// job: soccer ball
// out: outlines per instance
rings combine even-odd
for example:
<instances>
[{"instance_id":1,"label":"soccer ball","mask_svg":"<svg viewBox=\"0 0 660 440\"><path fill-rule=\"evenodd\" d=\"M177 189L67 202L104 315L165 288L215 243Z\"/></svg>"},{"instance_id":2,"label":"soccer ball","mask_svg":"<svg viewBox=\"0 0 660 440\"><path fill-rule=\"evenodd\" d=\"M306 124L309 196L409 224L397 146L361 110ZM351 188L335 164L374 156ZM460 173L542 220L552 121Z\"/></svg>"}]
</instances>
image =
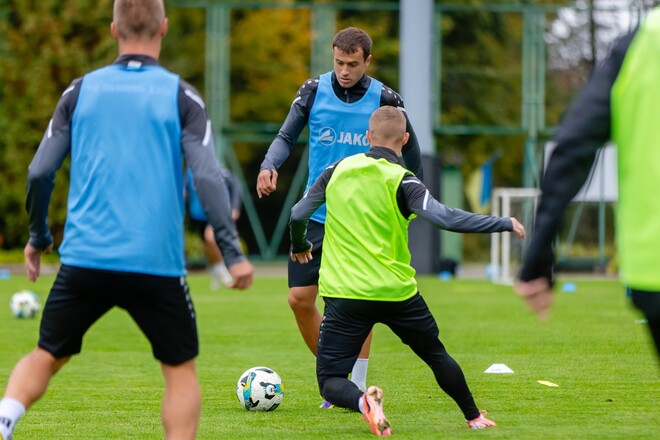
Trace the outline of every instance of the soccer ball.
<instances>
[{"instance_id":1,"label":"soccer ball","mask_svg":"<svg viewBox=\"0 0 660 440\"><path fill-rule=\"evenodd\" d=\"M17 318L31 318L35 317L42 307L37 296L34 292L27 290L23 290L15 293L10 300L10 307L13 315Z\"/></svg>"},{"instance_id":2,"label":"soccer ball","mask_svg":"<svg viewBox=\"0 0 660 440\"><path fill-rule=\"evenodd\" d=\"M251 368L244 372L240 377L237 383L236 390L236 394L239 402L247 411L273 411L281 404L284 394L284 390L280 376L270 368L261 366Z\"/></svg>"}]
</instances>

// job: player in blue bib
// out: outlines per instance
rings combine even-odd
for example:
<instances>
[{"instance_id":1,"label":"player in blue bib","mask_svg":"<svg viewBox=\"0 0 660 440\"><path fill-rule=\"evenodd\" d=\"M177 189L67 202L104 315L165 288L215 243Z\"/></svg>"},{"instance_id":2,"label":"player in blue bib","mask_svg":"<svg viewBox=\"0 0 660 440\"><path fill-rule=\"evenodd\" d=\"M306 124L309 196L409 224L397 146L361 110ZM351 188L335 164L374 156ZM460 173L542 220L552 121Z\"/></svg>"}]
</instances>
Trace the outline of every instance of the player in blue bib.
<instances>
[{"instance_id":1,"label":"player in blue bib","mask_svg":"<svg viewBox=\"0 0 660 440\"><path fill-rule=\"evenodd\" d=\"M374 110L385 105L403 108L403 102L399 94L364 73L371 62L371 39L365 31L351 26L338 32L332 41L334 70L308 80L299 89L281 129L269 148L258 175L256 188L259 198L270 195L276 190L278 175L277 171L285 161L305 126L309 127L309 151L307 191L328 166L340 159L369 150L369 143L366 137L369 119ZM324 234L325 210L324 204L312 216L308 226L308 238L313 244L313 259L310 264L303 265L296 261L289 261L288 274L289 293L288 302L294 313L299 329L308 348L316 355L321 316L315 305L318 289L319 272ZM406 115L407 130L410 134L410 139L402 148L402 159L406 167L421 179L422 175L421 155L416 136ZM371 337L366 340L350 377L362 390L366 389L366 375ZM330 406L327 401L322 406Z\"/></svg>"},{"instance_id":2,"label":"player in blue bib","mask_svg":"<svg viewBox=\"0 0 660 440\"><path fill-rule=\"evenodd\" d=\"M30 237L24 251L28 279L35 281L40 274L41 253L51 251L54 242L48 226L48 209L56 174L66 156L70 156L70 179L64 240L59 249L62 263L43 310L37 347L19 361L11 375L0 404L0 440L11 440L18 419L46 392L50 379L81 349L85 332L112 307L125 309L149 341L154 357L159 361L165 384L161 414L166 438L194 439L198 425L201 399L195 364L198 348L196 317L185 275L183 230L184 202L183 195L184 161L191 167L199 196L233 278L231 287L246 288L252 283L253 267L241 252L223 179L215 155L211 130L203 100L192 87L159 65L157 60L168 25L162 0L115 0L111 34L118 41L119 56L113 63L75 79L63 93L28 171L26 206L30 222ZM75 437L71 427L64 427L58 437Z\"/></svg>"}]
</instances>

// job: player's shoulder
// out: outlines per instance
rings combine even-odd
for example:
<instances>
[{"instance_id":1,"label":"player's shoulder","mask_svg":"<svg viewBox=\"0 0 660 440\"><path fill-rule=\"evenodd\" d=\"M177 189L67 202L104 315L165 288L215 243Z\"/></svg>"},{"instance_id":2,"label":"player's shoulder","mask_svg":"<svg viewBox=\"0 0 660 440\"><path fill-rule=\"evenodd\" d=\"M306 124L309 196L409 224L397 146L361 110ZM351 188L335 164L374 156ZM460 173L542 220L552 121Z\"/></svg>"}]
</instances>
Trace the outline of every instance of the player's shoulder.
<instances>
[{"instance_id":1,"label":"player's shoulder","mask_svg":"<svg viewBox=\"0 0 660 440\"><path fill-rule=\"evenodd\" d=\"M318 75L317 77L309 78L300 86L292 103L292 107L295 105L305 107L303 108L311 107L311 103L314 101L318 88L320 78Z\"/></svg>"},{"instance_id":2,"label":"player's shoulder","mask_svg":"<svg viewBox=\"0 0 660 440\"><path fill-rule=\"evenodd\" d=\"M58 103L58 107L65 108L69 110L73 110L77 103L84 77L80 77L73 80L63 91L61 95L60 99Z\"/></svg>"},{"instance_id":3,"label":"player's shoulder","mask_svg":"<svg viewBox=\"0 0 660 440\"><path fill-rule=\"evenodd\" d=\"M204 109L206 108L205 103L201 95L194 86L193 86L185 80L179 77L179 94L182 99L189 105L195 105Z\"/></svg>"},{"instance_id":4,"label":"player's shoulder","mask_svg":"<svg viewBox=\"0 0 660 440\"><path fill-rule=\"evenodd\" d=\"M82 82L84 78L85 77L78 77L73 80L61 94L61 98L67 98L73 95L77 95L79 93Z\"/></svg>"},{"instance_id":5,"label":"player's shoulder","mask_svg":"<svg viewBox=\"0 0 660 440\"><path fill-rule=\"evenodd\" d=\"M411 194L423 192L426 192L427 189L423 182L416 177L415 175L411 173L406 173L401 181L400 186L405 192Z\"/></svg>"},{"instance_id":6,"label":"player's shoulder","mask_svg":"<svg viewBox=\"0 0 660 440\"><path fill-rule=\"evenodd\" d=\"M310 78L303 82L299 88L296 96L308 95L309 94L316 93L320 80L320 76L315 76L317 77Z\"/></svg>"},{"instance_id":7,"label":"player's shoulder","mask_svg":"<svg viewBox=\"0 0 660 440\"><path fill-rule=\"evenodd\" d=\"M382 83L381 92L381 105L388 105L396 107L404 107L403 100L398 92L386 85Z\"/></svg>"}]
</instances>

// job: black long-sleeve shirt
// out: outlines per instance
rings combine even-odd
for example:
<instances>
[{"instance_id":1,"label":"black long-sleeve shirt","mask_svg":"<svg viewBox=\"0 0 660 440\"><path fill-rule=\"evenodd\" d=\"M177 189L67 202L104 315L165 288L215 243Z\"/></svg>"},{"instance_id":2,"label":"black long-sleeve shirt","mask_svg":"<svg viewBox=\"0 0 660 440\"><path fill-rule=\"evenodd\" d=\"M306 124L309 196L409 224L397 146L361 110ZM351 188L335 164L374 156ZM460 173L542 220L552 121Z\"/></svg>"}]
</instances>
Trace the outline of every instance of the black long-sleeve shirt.
<instances>
[{"instance_id":1,"label":"black long-sleeve shirt","mask_svg":"<svg viewBox=\"0 0 660 440\"><path fill-rule=\"evenodd\" d=\"M625 55L636 31L623 37L616 43L603 63L595 70L584 88L563 117L555 136L556 146L544 174L541 184L542 194L537 211L534 230L519 277L523 282L545 276L552 281L554 256L552 246L564 212L568 204L584 184L594 163L597 150L609 140L611 135L611 90L622 66Z\"/></svg>"},{"instance_id":2,"label":"black long-sleeve shirt","mask_svg":"<svg viewBox=\"0 0 660 440\"><path fill-rule=\"evenodd\" d=\"M437 201L430 193L423 183L417 177L410 175L405 175L397 190L397 204L400 211L405 218L409 218L411 214L415 214L439 228L455 232L493 232L512 231L513 227L510 219L471 213L463 210L450 208ZM296 253L304 252L311 245L307 242L306 233L308 220L317 208L325 202L326 196L325 191L339 161L326 169L312 186L306 195L292 208L290 220L292 251ZM366 155L375 159L383 158L392 163L399 163L396 153L388 148L375 146L371 148Z\"/></svg>"},{"instance_id":3,"label":"black long-sleeve shirt","mask_svg":"<svg viewBox=\"0 0 660 440\"><path fill-rule=\"evenodd\" d=\"M308 80L300 87L292 104L288 114L277 135L271 144L264 160L261 165L261 169L279 169L288 157L301 133L307 124L317 91L319 76ZM423 172L420 149L416 135L405 111L406 120L406 131L411 134L407 144L403 146L402 155L406 168L413 172L419 179L423 181ZM340 85L333 71L332 76L332 87L337 97L347 103L352 103L361 99L365 94L371 83L371 78L365 74L352 88L345 88ZM380 106L388 105L404 109L404 104L400 95L384 84L381 91Z\"/></svg>"}]
</instances>

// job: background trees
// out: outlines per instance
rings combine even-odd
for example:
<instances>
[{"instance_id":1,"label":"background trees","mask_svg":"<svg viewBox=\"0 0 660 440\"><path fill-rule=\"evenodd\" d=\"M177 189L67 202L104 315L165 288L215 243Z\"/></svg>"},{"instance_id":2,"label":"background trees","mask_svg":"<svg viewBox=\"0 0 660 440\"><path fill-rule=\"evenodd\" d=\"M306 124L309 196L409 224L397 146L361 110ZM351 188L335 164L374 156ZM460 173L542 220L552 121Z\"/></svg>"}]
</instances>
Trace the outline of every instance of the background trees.
<instances>
[{"instance_id":1,"label":"background trees","mask_svg":"<svg viewBox=\"0 0 660 440\"><path fill-rule=\"evenodd\" d=\"M116 46L109 33L113 0L0 0L0 248L22 247L27 238L27 218L24 208L25 181L27 166L37 147L60 94L72 80L87 71L111 62L116 57ZM442 25L442 75L440 116L443 123L465 125L515 126L520 120L522 40L524 36L521 14L511 12L491 12L479 7L480 1L456 0L452 3L470 3L474 10L444 14ZM317 72L310 72L310 15L307 9L264 8L260 9L235 9L231 17L231 74L230 119L237 122L270 123L274 134L285 116L299 84ZM548 53L546 108L548 126L556 125L567 102L585 79L590 68L589 52L584 48L589 36L585 12L569 12L546 14ZM437 137L437 150L444 162L459 167L466 176L494 152L501 151L502 155L495 165L495 186L517 186L521 185L522 134L504 134L443 135ZM171 1L167 1L170 32L164 43L161 64L181 74L204 94L206 17L203 9L174 8ZM398 89L398 16L396 11L366 12L353 10L339 10L337 28L351 25L367 28L374 41L374 59L367 73ZM269 141L236 144L235 150L250 189ZM57 189L53 194L50 218L56 240L61 238L67 193L67 171L57 175ZM617 20L606 14L598 16L599 48L606 48L610 39L633 21L633 14L624 15ZM258 206L267 233L275 216L269 213L281 206L285 195L283 189ZM301 152L295 151L283 170L281 184L284 189ZM244 218L239 225L243 235L251 235ZM536 4L566 3L559 0L537 0ZM578 0L577 4L588 5L589 0ZM612 0L595 0L609 4Z\"/></svg>"}]
</instances>

